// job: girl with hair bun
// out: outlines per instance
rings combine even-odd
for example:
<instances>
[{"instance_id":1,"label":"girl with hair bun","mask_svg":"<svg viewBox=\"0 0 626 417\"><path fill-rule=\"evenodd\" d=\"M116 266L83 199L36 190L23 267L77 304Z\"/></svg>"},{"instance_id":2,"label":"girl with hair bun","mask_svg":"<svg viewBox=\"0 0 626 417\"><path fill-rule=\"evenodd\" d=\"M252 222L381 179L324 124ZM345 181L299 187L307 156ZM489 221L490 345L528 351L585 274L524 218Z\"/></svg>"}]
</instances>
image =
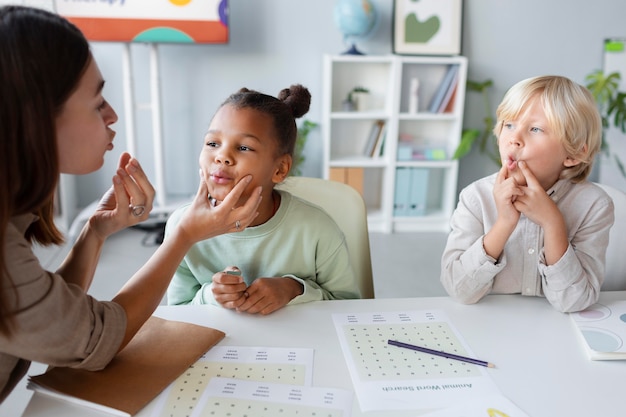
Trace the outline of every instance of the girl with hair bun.
<instances>
[{"instance_id":1,"label":"girl with hair bun","mask_svg":"<svg viewBox=\"0 0 626 417\"><path fill-rule=\"evenodd\" d=\"M244 88L229 96L214 115L204 139L199 159L201 177L206 184L212 203L218 206L243 176L252 175L253 179L241 196L243 202L255 187L262 186L262 200L258 209L259 214L247 228L240 226L240 232L227 234L196 243L188 252L179 266L167 292L168 304L215 304L242 312L268 314L287 305L317 300L359 298L360 294L355 277L350 265L345 238L336 223L321 208L274 187L287 177L291 168L297 133L295 120L308 112L311 98L309 91L301 85L293 85L282 91L275 97ZM165 241L188 207L184 206L173 213L167 223Z\"/></svg>"}]
</instances>

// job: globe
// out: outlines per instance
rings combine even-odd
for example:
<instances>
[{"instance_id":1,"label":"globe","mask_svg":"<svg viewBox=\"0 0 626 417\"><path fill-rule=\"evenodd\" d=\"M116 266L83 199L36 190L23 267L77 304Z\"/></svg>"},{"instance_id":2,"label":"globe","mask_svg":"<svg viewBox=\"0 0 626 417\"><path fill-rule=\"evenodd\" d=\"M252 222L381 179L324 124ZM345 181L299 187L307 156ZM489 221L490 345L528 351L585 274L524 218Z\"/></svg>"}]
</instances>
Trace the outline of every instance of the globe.
<instances>
[{"instance_id":1,"label":"globe","mask_svg":"<svg viewBox=\"0 0 626 417\"><path fill-rule=\"evenodd\" d=\"M364 37L370 33L376 22L376 10L370 0L338 0L334 9L334 20L337 27L343 35L344 39L347 43L351 43L350 47L344 54L364 55L356 47L356 39Z\"/></svg>"}]
</instances>

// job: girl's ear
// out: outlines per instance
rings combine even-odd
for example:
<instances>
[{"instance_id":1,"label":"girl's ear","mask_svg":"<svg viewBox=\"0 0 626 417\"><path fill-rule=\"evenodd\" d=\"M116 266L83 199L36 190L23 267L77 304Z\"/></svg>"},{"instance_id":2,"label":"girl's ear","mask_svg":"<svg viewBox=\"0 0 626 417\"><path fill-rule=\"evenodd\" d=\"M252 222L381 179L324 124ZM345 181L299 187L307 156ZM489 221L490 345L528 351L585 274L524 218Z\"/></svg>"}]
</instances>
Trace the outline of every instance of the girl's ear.
<instances>
[{"instance_id":1,"label":"girl's ear","mask_svg":"<svg viewBox=\"0 0 626 417\"><path fill-rule=\"evenodd\" d=\"M291 169L292 163L292 156L286 154L280 157L279 157L276 163L276 167L272 179L273 183L276 184L283 182L288 175Z\"/></svg>"}]
</instances>

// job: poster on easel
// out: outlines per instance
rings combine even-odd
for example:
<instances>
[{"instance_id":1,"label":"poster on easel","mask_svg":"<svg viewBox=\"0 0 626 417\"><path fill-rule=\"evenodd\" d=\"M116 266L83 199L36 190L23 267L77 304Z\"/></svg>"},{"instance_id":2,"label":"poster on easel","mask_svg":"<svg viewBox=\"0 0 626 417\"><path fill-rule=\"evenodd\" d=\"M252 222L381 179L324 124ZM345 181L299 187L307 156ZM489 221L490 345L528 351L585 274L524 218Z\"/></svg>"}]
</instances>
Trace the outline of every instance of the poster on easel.
<instances>
[{"instance_id":1,"label":"poster on easel","mask_svg":"<svg viewBox=\"0 0 626 417\"><path fill-rule=\"evenodd\" d=\"M228 43L229 38L228 15L228 0L54 0L0 0L0 6L6 3L42 8L60 14L76 25L90 41L163 43L208 43L221 44Z\"/></svg>"}]
</instances>

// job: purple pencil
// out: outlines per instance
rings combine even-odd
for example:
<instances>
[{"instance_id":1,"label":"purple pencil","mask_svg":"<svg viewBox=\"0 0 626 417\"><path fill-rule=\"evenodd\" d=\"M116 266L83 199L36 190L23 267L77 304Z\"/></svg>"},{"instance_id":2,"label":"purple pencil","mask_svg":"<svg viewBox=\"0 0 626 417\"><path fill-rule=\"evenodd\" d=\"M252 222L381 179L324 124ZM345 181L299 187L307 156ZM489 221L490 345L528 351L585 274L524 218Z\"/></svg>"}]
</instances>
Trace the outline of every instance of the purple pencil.
<instances>
[{"instance_id":1,"label":"purple pencil","mask_svg":"<svg viewBox=\"0 0 626 417\"><path fill-rule=\"evenodd\" d=\"M391 345L425 353L433 355L447 358L474 364L491 368L495 368L494 364L484 361L444 352L431 349L406 343L401 342L393 340L388 340L388 344Z\"/></svg>"}]
</instances>

